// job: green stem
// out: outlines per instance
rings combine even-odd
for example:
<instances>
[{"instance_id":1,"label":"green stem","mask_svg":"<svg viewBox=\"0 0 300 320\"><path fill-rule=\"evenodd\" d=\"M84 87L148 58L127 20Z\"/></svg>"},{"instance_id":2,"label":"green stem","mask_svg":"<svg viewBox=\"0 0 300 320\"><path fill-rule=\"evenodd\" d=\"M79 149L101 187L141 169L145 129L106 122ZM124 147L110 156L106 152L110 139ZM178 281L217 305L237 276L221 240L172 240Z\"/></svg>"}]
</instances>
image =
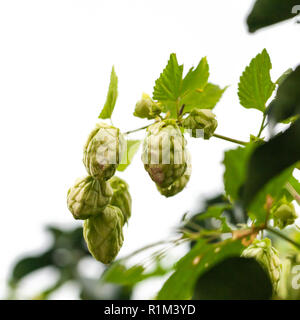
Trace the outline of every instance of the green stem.
<instances>
[{"instance_id":1,"label":"green stem","mask_svg":"<svg viewBox=\"0 0 300 320\"><path fill-rule=\"evenodd\" d=\"M224 140L235 143L241 145L245 146L249 143L246 142L231 138L221 135L214 133L216 134L213 134L214 137Z\"/></svg>"},{"instance_id":2,"label":"green stem","mask_svg":"<svg viewBox=\"0 0 300 320\"><path fill-rule=\"evenodd\" d=\"M265 127L266 114L265 112L262 120L261 126L259 130L259 132L257 136L257 138L260 138L261 134Z\"/></svg>"},{"instance_id":3,"label":"green stem","mask_svg":"<svg viewBox=\"0 0 300 320\"><path fill-rule=\"evenodd\" d=\"M150 126L148 125L137 129L125 132L124 134L129 134L139 131L146 129Z\"/></svg>"},{"instance_id":4,"label":"green stem","mask_svg":"<svg viewBox=\"0 0 300 320\"><path fill-rule=\"evenodd\" d=\"M286 189L297 202L300 206L300 195L298 193L289 182L287 183L286 183L285 187Z\"/></svg>"},{"instance_id":5,"label":"green stem","mask_svg":"<svg viewBox=\"0 0 300 320\"><path fill-rule=\"evenodd\" d=\"M277 230L270 227L267 227L266 230L267 230L274 234L290 243L299 249L300 249L300 243L298 243L288 237L282 233L278 231Z\"/></svg>"}]
</instances>

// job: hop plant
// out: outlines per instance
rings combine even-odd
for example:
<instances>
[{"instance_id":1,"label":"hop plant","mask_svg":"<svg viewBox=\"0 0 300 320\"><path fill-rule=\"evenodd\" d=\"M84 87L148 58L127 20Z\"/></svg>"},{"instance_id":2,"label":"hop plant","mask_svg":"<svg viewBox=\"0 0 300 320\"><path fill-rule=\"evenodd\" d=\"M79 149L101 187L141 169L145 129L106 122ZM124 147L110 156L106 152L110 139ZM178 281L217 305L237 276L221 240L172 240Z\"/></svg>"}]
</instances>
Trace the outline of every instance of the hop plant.
<instances>
[{"instance_id":1,"label":"hop plant","mask_svg":"<svg viewBox=\"0 0 300 320\"><path fill-rule=\"evenodd\" d=\"M270 239L266 238L262 240L256 240L248 247L243 251L242 256L248 258L255 258L268 273L270 277L271 281L273 285L274 291L276 291L280 277L281 269L281 265L278 251L273 247Z\"/></svg>"},{"instance_id":2,"label":"hop plant","mask_svg":"<svg viewBox=\"0 0 300 320\"><path fill-rule=\"evenodd\" d=\"M111 199L110 204L119 208L121 211L123 215L124 219L124 223L127 222L131 215L131 208L132 200L129 191L129 187L127 183L123 180L120 178L116 176L114 176L108 181L113 190L113 195Z\"/></svg>"},{"instance_id":3,"label":"hop plant","mask_svg":"<svg viewBox=\"0 0 300 320\"><path fill-rule=\"evenodd\" d=\"M151 178L160 188L164 188L168 187L184 174L187 166L186 159L185 140L180 129L174 120L165 120L156 123L148 127L146 137L143 146L142 159L145 168Z\"/></svg>"},{"instance_id":4,"label":"hop plant","mask_svg":"<svg viewBox=\"0 0 300 320\"><path fill-rule=\"evenodd\" d=\"M83 161L86 168L89 174L99 179L103 179L107 180L113 176L116 170L118 165L121 161L125 146L125 140L119 129L107 124L103 123L98 123L95 128L90 134L84 147L84 156Z\"/></svg>"},{"instance_id":5,"label":"hop plant","mask_svg":"<svg viewBox=\"0 0 300 320\"><path fill-rule=\"evenodd\" d=\"M183 127L190 130L190 135L195 138L202 136L205 138L203 139L209 139L214 133L217 127L218 123L216 119L215 118L215 114L208 109L200 109L194 108L190 113L182 122Z\"/></svg>"},{"instance_id":6,"label":"hop plant","mask_svg":"<svg viewBox=\"0 0 300 320\"><path fill-rule=\"evenodd\" d=\"M69 209L73 215L74 219L86 219L94 215L100 214L109 203L113 194L110 184L103 180L98 180L91 176L86 177L77 180L74 186L69 189L67 197L67 204Z\"/></svg>"},{"instance_id":7,"label":"hop plant","mask_svg":"<svg viewBox=\"0 0 300 320\"><path fill-rule=\"evenodd\" d=\"M139 100L136 104L134 112L134 116L141 118L153 119L157 117L161 112L162 110L160 106L151 99L149 95L143 93L141 100Z\"/></svg>"},{"instance_id":8,"label":"hop plant","mask_svg":"<svg viewBox=\"0 0 300 320\"><path fill-rule=\"evenodd\" d=\"M271 212L274 220L274 225L282 229L289 225L293 224L297 218L298 217L293 204L287 201L284 197L272 210Z\"/></svg>"},{"instance_id":9,"label":"hop plant","mask_svg":"<svg viewBox=\"0 0 300 320\"><path fill-rule=\"evenodd\" d=\"M83 234L89 250L93 257L97 260L105 264L107 264L114 260L118 253L123 243L123 233L122 229L124 222L123 214L120 209L114 206L108 205L101 214L92 217L84 221L84 227Z\"/></svg>"},{"instance_id":10,"label":"hop plant","mask_svg":"<svg viewBox=\"0 0 300 320\"><path fill-rule=\"evenodd\" d=\"M166 197L170 197L174 196L182 191L186 186L190 178L191 173L192 169L190 155L191 154L187 153L187 166L186 170L182 176L180 177L173 183L168 187L164 188L157 186L158 191L163 195Z\"/></svg>"}]
</instances>

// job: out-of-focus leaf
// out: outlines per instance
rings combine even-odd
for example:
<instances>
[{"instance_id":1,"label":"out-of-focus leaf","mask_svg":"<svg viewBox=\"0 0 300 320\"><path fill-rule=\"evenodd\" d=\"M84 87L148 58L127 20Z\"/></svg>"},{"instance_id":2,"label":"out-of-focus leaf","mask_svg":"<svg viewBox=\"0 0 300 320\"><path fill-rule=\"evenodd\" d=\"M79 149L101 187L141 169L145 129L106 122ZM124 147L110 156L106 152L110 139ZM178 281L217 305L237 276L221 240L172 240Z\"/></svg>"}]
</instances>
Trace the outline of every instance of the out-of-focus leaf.
<instances>
[{"instance_id":1,"label":"out-of-focus leaf","mask_svg":"<svg viewBox=\"0 0 300 320\"><path fill-rule=\"evenodd\" d=\"M198 221L204 220L209 218L213 218L220 221L221 223L220 228L219 228L221 232L226 233L231 232L231 229L228 224L227 221L226 217L222 215L224 211L232 207L229 205L216 205L210 207L204 212L196 216L195 220Z\"/></svg>"},{"instance_id":2,"label":"out-of-focus leaf","mask_svg":"<svg viewBox=\"0 0 300 320\"><path fill-rule=\"evenodd\" d=\"M251 203L260 190L272 179L277 176L286 169L296 164L296 162L300 160L300 119L298 119L284 132L277 135L265 143L257 147L251 155L249 162L245 184L243 190L242 199L245 207L249 207Z\"/></svg>"},{"instance_id":3,"label":"out-of-focus leaf","mask_svg":"<svg viewBox=\"0 0 300 320\"><path fill-rule=\"evenodd\" d=\"M290 68L288 69L277 79L276 84L280 86L293 71L293 70L294 69Z\"/></svg>"},{"instance_id":4,"label":"out-of-focus leaf","mask_svg":"<svg viewBox=\"0 0 300 320\"><path fill-rule=\"evenodd\" d=\"M224 260L211 268L198 279L195 287L193 299L200 300L263 300L270 299L272 296L272 284L268 275L256 260L252 258L250 259L237 257L233 257Z\"/></svg>"},{"instance_id":5,"label":"out-of-focus leaf","mask_svg":"<svg viewBox=\"0 0 300 320\"><path fill-rule=\"evenodd\" d=\"M126 152L124 152L121 162L118 166L117 169L119 171L124 171L129 165L131 163L134 156L138 150L141 143L141 140L127 140L127 148Z\"/></svg>"},{"instance_id":6,"label":"out-of-focus leaf","mask_svg":"<svg viewBox=\"0 0 300 320\"><path fill-rule=\"evenodd\" d=\"M36 271L45 267L52 266L53 262L52 258L53 252L54 251L50 250L38 256L27 257L18 261L14 267L12 271L12 274L11 279L12 283L16 283L28 275Z\"/></svg>"},{"instance_id":7,"label":"out-of-focus leaf","mask_svg":"<svg viewBox=\"0 0 300 320\"><path fill-rule=\"evenodd\" d=\"M106 100L105 104L98 118L105 119L111 118L116 102L118 94L118 80L117 76L115 72L114 66L113 65L110 78L110 82Z\"/></svg>"},{"instance_id":8,"label":"out-of-focus leaf","mask_svg":"<svg viewBox=\"0 0 300 320\"><path fill-rule=\"evenodd\" d=\"M239 147L236 149L230 150L225 153L223 164L225 165L224 177L224 185L226 194L233 200L237 200L239 197L239 190L243 183L245 182L247 170L247 166L249 158L254 149L254 144L250 144L246 147Z\"/></svg>"},{"instance_id":9,"label":"out-of-focus leaf","mask_svg":"<svg viewBox=\"0 0 300 320\"><path fill-rule=\"evenodd\" d=\"M284 189L285 185L291 176L293 171L293 167L290 167L279 174L269 181L256 195L251 203L248 208L248 213L252 220L257 224L264 223L266 219L267 214L266 205L268 197L269 196L275 201L279 200L282 196Z\"/></svg>"},{"instance_id":10,"label":"out-of-focus leaf","mask_svg":"<svg viewBox=\"0 0 300 320\"><path fill-rule=\"evenodd\" d=\"M265 111L266 103L270 97L275 88L275 84L271 81L270 72L272 66L270 58L268 53L265 48L262 52L252 59L249 66L248 65L240 78L238 89L238 94L241 105L246 108L254 108L263 112Z\"/></svg>"},{"instance_id":11,"label":"out-of-focus leaf","mask_svg":"<svg viewBox=\"0 0 300 320\"><path fill-rule=\"evenodd\" d=\"M136 265L129 268L120 263L116 262L103 274L102 279L106 282L108 282L123 285L133 286L137 283L151 277L162 276L166 274L169 270L164 268L158 263L153 271L146 272L145 268L141 265Z\"/></svg>"},{"instance_id":12,"label":"out-of-focus leaf","mask_svg":"<svg viewBox=\"0 0 300 320\"><path fill-rule=\"evenodd\" d=\"M195 283L199 276L200 276L215 265L226 258L234 256L240 255L243 249L242 244L238 241L227 240L216 244L209 244L201 238L194 247L176 264L174 273L169 277L158 294L157 299L165 300L191 299Z\"/></svg>"},{"instance_id":13,"label":"out-of-focus leaf","mask_svg":"<svg viewBox=\"0 0 300 320\"><path fill-rule=\"evenodd\" d=\"M224 89L221 88L217 85L210 83L209 83L201 90L196 90L192 91L188 94L182 99L182 103L185 104L184 113L190 112L191 110L195 108L204 109L213 109L219 101L223 94L227 88L228 87L222 88Z\"/></svg>"},{"instance_id":14,"label":"out-of-focus leaf","mask_svg":"<svg viewBox=\"0 0 300 320\"><path fill-rule=\"evenodd\" d=\"M254 32L259 29L280 22L294 17L300 10L295 6L299 5L299 0L257 0L254 5L253 9L247 19L248 28L250 32Z\"/></svg>"},{"instance_id":15,"label":"out-of-focus leaf","mask_svg":"<svg viewBox=\"0 0 300 320\"><path fill-rule=\"evenodd\" d=\"M285 120L294 116L300 115L300 66L298 66L295 71L289 74L279 87L276 97L271 103L268 110L268 114L271 120L278 122Z\"/></svg>"}]
</instances>

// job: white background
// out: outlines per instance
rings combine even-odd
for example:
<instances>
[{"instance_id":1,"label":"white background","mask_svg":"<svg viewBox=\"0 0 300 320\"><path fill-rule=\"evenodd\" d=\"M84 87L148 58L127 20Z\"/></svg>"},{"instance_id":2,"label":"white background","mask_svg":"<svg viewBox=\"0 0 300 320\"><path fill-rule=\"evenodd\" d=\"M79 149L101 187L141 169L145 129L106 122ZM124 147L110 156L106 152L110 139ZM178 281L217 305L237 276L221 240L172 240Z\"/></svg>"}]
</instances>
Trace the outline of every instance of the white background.
<instances>
[{"instance_id":1,"label":"white background","mask_svg":"<svg viewBox=\"0 0 300 320\"><path fill-rule=\"evenodd\" d=\"M111 68L114 63L119 80L119 97L112 121L124 131L140 127L147 122L132 116L135 104L143 92L151 94L154 82L165 65L171 52L176 52L179 62L185 64L185 70L198 63L201 57L207 56L211 74L210 80L222 86L231 85L215 110L219 122L218 133L247 141L250 133L257 134L261 119L260 112L239 107L236 87L242 71L252 58L264 48L268 50L273 63L272 76L274 81L287 69L299 63L299 26L292 20L251 35L247 31L245 19L254 1L225 0L135 0L50 0L0 0L0 104L1 108L0 127L1 151L0 165L1 251L0 281L1 297L5 294L4 287L12 262L22 254L36 252L45 247L49 240L43 229L49 223L61 226L74 226L81 222L75 222L66 207L66 192L76 178L86 174L82 162L82 147L89 132L93 128L105 99ZM125 173L120 175L128 181L133 199L133 211L129 226L125 232L125 240L120 256L124 255L143 245L168 237L184 213L197 205L197 200L221 190L223 167L221 163L224 150L236 146L213 138L209 141L189 139L188 145L193 157L193 173L188 187L177 197L166 199L161 196L144 170L139 154ZM52 280L51 272L38 280L30 282L26 291L27 297L37 292L43 283ZM138 291L135 298L149 298L155 294L155 281ZM72 288L67 289L58 297L69 298L76 296Z\"/></svg>"}]
</instances>

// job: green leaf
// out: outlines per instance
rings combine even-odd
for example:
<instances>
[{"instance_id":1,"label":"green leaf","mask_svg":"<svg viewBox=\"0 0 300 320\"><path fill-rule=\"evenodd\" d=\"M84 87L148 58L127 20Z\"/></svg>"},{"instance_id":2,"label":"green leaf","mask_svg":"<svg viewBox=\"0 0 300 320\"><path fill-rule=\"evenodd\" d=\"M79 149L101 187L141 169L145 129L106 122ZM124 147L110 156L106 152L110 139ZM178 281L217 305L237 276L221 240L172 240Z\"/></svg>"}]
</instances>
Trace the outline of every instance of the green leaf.
<instances>
[{"instance_id":1,"label":"green leaf","mask_svg":"<svg viewBox=\"0 0 300 320\"><path fill-rule=\"evenodd\" d=\"M266 272L255 259L242 258L238 257L233 257L224 260L213 267L198 279L195 288L193 299L198 300L264 300L272 298L272 284L268 275Z\"/></svg>"},{"instance_id":2,"label":"green leaf","mask_svg":"<svg viewBox=\"0 0 300 320\"><path fill-rule=\"evenodd\" d=\"M153 100L164 101L176 101L180 94L181 87L182 81L183 65L179 65L176 56L176 54L172 53L169 60L167 65L161 74L159 78L155 81L155 85L153 95Z\"/></svg>"},{"instance_id":3,"label":"green leaf","mask_svg":"<svg viewBox=\"0 0 300 320\"><path fill-rule=\"evenodd\" d=\"M267 216L267 212L265 208L265 205L267 201L267 197L270 195L275 202L279 200L282 196L282 191L285 185L291 176L294 168L290 167L282 172L278 175L269 181L256 195L250 205L248 209L248 214L255 224L260 224L265 222Z\"/></svg>"},{"instance_id":4,"label":"green leaf","mask_svg":"<svg viewBox=\"0 0 300 320\"><path fill-rule=\"evenodd\" d=\"M118 94L118 80L117 76L115 72L114 66L113 65L110 78L110 82L106 100L105 104L98 118L105 119L111 118L116 102Z\"/></svg>"},{"instance_id":5,"label":"green leaf","mask_svg":"<svg viewBox=\"0 0 300 320\"><path fill-rule=\"evenodd\" d=\"M254 144L250 144L246 147L239 147L236 149L225 152L223 164L225 165L225 170L223 180L224 178L224 185L226 194L233 200L237 200L239 197L239 192L240 188L243 184L245 182L247 170L247 166L250 155L254 148Z\"/></svg>"},{"instance_id":6,"label":"green leaf","mask_svg":"<svg viewBox=\"0 0 300 320\"><path fill-rule=\"evenodd\" d=\"M277 176L286 169L296 164L296 162L300 160L300 119L298 119L284 132L277 135L265 143L256 148L250 158L248 168L246 181L243 190L242 199L245 207L249 207L258 192L272 179Z\"/></svg>"},{"instance_id":7,"label":"green leaf","mask_svg":"<svg viewBox=\"0 0 300 320\"><path fill-rule=\"evenodd\" d=\"M238 94L240 101L241 105L246 108L254 108L264 112L266 103L270 97L275 88L275 84L271 80L270 74L270 70L272 67L271 60L265 48L262 52L252 59L249 66L247 66L240 79L238 90Z\"/></svg>"},{"instance_id":8,"label":"green leaf","mask_svg":"<svg viewBox=\"0 0 300 320\"><path fill-rule=\"evenodd\" d=\"M199 221L207 219L212 218L219 220L221 222L220 231L224 233L227 233L232 231L227 222L227 220L225 216L222 216L223 212L231 208L231 206L227 204L228 205L217 205L211 206L204 212L200 214L195 217L195 221Z\"/></svg>"},{"instance_id":9,"label":"green leaf","mask_svg":"<svg viewBox=\"0 0 300 320\"><path fill-rule=\"evenodd\" d=\"M248 28L250 32L254 32L259 29L285 20L291 18L295 17L296 14L292 11L294 6L299 5L299 0L257 0L250 14L247 19Z\"/></svg>"},{"instance_id":10,"label":"green leaf","mask_svg":"<svg viewBox=\"0 0 300 320\"><path fill-rule=\"evenodd\" d=\"M164 275L170 270L164 269L158 262L154 270L150 272L146 272L144 266L140 265L135 265L129 268L118 262L116 262L103 274L102 279L103 281L122 285L126 285L133 286L137 283L147 279L151 277L159 277Z\"/></svg>"},{"instance_id":11,"label":"green leaf","mask_svg":"<svg viewBox=\"0 0 300 320\"><path fill-rule=\"evenodd\" d=\"M300 182L293 176L291 176L288 181L291 185L296 191L299 195L300 193Z\"/></svg>"},{"instance_id":12,"label":"green leaf","mask_svg":"<svg viewBox=\"0 0 300 320\"><path fill-rule=\"evenodd\" d=\"M183 97L186 93L187 93L193 90L203 90L207 83L209 76L209 68L206 57L202 58L195 70L193 66L186 75L182 82L182 86L181 91Z\"/></svg>"},{"instance_id":13,"label":"green leaf","mask_svg":"<svg viewBox=\"0 0 300 320\"><path fill-rule=\"evenodd\" d=\"M120 163L117 168L118 171L124 171L129 165L132 161L134 156L138 150L141 143L141 140L127 140L127 149L124 153Z\"/></svg>"},{"instance_id":14,"label":"green leaf","mask_svg":"<svg viewBox=\"0 0 300 320\"><path fill-rule=\"evenodd\" d=\"M295 71L289 74L279 87L276 97L271 103L269 107L268 114L271 120L278 122L282 121L294 116L300 115L300 66L298 66Z\"/></svg>"},{"instance_id":15,"label":"green leaf","mask_svg":"<svg viewBox=\"0 0 300 320\"><path fill-rule=\"evenodd\" d=\"M201 238L192 249L182 258L178 262L175 267L175 271L167 280L158 294L157 299L162 300L173 300L190 299L193 294L193 290L197 279L208 270L221 261L229 257L240 255L244 247L242 245L240 241L226 240L220 243L213 244L209 244Z\"/></svg>"},{"instance_id":16,"label":"green leaf","mask_svg":"<svg viewBox=\"0 0 300 320\"><path fill-rule=\"evenodd\" d=\"M36 271L46 267L54 265L53 264L53 250L50 250L46 252L41 254L41 255L29 257L24 258L18 261L14 267L12 273L11 281L14 283L18 282L28 275Z\"/></svg>"},{"instance_id":17,"label":"green leaf","mask_svg":"<svg viewBox=\"0 0 300 320\"><path fill-rule=\"evenodd\" d=\"M277 79L276 84L280 86L293 71L293 70L294 69L290 68L288 69Z\"/></svg>"},{"instance_id":18,"label":"green leaf","mask_svg":"<svg viewBox=\"0 0 300 320\"><path fill-rule=\"evenodd\" d=\"M208 83L203 90L196 90L192 91L188 94L182 99L182 103L185 104L184 113L189 112L193 109L195 108L204 109L213 109L220 99L227 88L228 87L226 87L222 89L217 85L213 85L215 84Z\"/></svg>"}]
</instances>

